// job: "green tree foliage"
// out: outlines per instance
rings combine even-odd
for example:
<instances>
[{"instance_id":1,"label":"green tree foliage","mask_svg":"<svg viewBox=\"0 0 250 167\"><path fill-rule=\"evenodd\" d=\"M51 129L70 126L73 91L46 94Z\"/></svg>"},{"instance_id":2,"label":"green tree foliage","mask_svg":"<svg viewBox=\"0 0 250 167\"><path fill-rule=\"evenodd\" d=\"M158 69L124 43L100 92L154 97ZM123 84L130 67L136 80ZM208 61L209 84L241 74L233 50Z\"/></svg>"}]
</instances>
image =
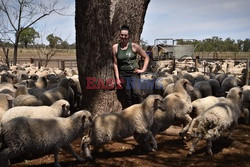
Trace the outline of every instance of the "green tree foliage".
<instances>
[{"instance_id":1,"label":"green tree foliage","mask_svg":"<svg viewBox=\"0 0 250 167\"><path fill-rule=\"evenodd\" d=\"M177 44L180 45L184 45L193 44L195 47L195 52L203 52L201 51L208 52L237 52L242 51L246 52L250 51L250 39L241 40L237 40L237 42L234 40L230 38L226 38L225 40L221 40L223 39L216 36L202 40L177 40Z\"/></svg>"},{"instance_id":2,"label":"green tree foliage","mask_svg":"<svg viewBox=\"0 0 250 167\"><path fill-rule=\"evenodd\" d=\"M68 42L66 41L62 41L60 47L62 49L69 49L70 46Z\"/></svg>"},{"instance_id":3,"label":"green tree foliage","mask_svg":"<svg viewBox=\"0 0 250 167\"><path fill-rule=\"evenodd\" d=\"M56 48L57 45L62 43L63 41L60 37L56 36L52 35L54 34L49 34L46 38L49 42L49 47L52 48Z\"/></svg>"},{"instance_id":4,"label":"green tree foliage","mask_svg":"<svg viewBox=\"0 0 250 167\"><path fill-rule=\"evenodd\" d=\"M250 39L246 39L245 41L244 39L243 46L243 51L248 52L250 51Z\"/></svg>"},{"instance_id":5,"label":"green tree foliage","mask_svg":"<svg viewBox=\"0 0 250 167\"><path fill-rule=\"evenodd\" d=\"M40 37L38 32L36 31L34 30L36 29L31 28L27 28L25 29L21 32L19 41L22 46L26 48L27 48L28 44L34 44L34 42L35 38L39 38Z\"/></svg>"}]
</instances>

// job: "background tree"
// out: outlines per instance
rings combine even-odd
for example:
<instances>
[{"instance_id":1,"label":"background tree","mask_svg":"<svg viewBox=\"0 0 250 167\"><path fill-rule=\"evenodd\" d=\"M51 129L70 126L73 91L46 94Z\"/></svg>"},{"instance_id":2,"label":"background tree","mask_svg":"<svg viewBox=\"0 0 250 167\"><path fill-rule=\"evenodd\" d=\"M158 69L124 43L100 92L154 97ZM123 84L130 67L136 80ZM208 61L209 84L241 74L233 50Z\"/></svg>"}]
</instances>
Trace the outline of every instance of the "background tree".
<instances>
[{"instance_id":1,"label":"background tree","mask_svg":"<svg viewBox=\"0 0 250 167\"><path fill-rule=\"evenodd\" d=\"M34 44L35 40L35 38L39 38L39 33L32 28L27 28L23 30L20 34L20 40L19 40L22 46L26 48L27 48L28 44Z\"/></svg>"},{"instance_id":2,"label":"background tree","mask_svg":"<svg viewBox=\"0 0 250 167\"><path fill-rule=\"evenodd\" d=\"M248 52L250 51L250 39L248 38L244 40L243 45L243 51Z\"/></svg>"},{"instance_id":3,"label":"background tree","mask_svg":"<svg viewBox=\"0 0 250 167\"><path fill-rule=\"evenodd\" d=\"M150 0L136 0L138 1L130 0L125 1L123 0L107 0L103 1L95 0L76 0L76 15L75 19L76 33L76 52L79 75L83 96L83 107L89 110L94 114L115 111L116 111L122 107L118 102L115 90L108 86L107 83L101 81L106 81L109 79L114 79L113 65L111 49L112 44L118 42L120 29L120 25L126 24L130 26L131 30L131 40L138 43L140 42L140 36L142 31L145 15ZM89 77L95 77L93 78L87 78Z\"/></svg>"},{"instance_id":4,"label":"background tree","mask_svg":"<svg viewBox=\"0 0 250 167\"><path fill-rule=\"evenodd\" d=\"M56 36L52 35L54 34L49 34L46 38L49 42L50 49L51 48L56 48L58 44L61 44L62 40L60 37Z\"/></svg>"},{"instance_id":5,"label":"background tree","mask_svg":"<svg viewBox=\"0 0 250 167\"><path fill-rule=\"evenodd\" d=\"M0 0L0 26L1 38L12 42L14 46L13 64L16 65L17 61L17 56L18 44L20 39L20 35L22 31L30 27L46 16L50 15L51 13L55 13L55 12L59 13L66 7L60 7L62 6L59 0L52 0L48 1L40 0Z\"/></svg>"}]
</instances>

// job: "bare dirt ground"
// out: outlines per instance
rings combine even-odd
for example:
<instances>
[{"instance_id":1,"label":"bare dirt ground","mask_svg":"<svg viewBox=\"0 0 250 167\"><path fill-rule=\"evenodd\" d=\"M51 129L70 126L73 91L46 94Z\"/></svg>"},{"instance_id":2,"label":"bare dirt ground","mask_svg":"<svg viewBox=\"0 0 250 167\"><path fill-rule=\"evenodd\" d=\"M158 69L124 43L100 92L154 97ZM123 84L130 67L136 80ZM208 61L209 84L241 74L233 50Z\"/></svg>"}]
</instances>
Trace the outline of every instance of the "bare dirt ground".
<instances>
[{"instance_id":1,"label":"bare dirt ground","mask_svg":"<svg viewBox=\"0 0 250 167\"><path fill-rule=\"evenodd\" d=\"M96 158L92 161L87 161L84 163L76 162L72 155L64 151L61 151L59 157L60 164L64 167L79 167L84 166L88 167L97 166L142 166L147 167L155 166L159 167L164 166L198 166L207 167L222 166L233 167L240 166L245 167L250 166L250 125L246 125L244 122L240 121L240 123L235 130L231 139L227 139L225 134L219 139L213 142L213 149L214 155L211 157L206 154L206 145L205 141L201 141L198 145L196 153L192 157L187 157L188 151L191 145L191 141L186 142L182 141L178 134L180 127L174 126L162 133L156 136L156 139L158 143L158 150L154 152L145 152L139 147L132 137L126 139L122 141L109 143L105 145L103 150L99 150L91 154ZM48 167L53 166L53 155L48 155L41 158L32 160L28 160L21 162L12 164L10 167ZM83 155L80 149L80 139L72 143L74 150L83 157Z\"/></svg>"}]
</instances>

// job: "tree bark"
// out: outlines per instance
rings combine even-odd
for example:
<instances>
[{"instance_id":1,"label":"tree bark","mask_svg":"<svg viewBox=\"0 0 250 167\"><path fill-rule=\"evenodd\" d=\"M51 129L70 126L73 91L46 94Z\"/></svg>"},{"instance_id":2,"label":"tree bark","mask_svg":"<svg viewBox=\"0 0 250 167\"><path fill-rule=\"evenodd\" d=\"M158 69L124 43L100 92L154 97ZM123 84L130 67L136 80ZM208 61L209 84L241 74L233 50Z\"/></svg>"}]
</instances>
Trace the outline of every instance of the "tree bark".
<instances>
[{"instance_id":1,"label":"tree bark","mask_svg":"<svg viewBox=\"0 0 250 167\"><path fill-rule=\"evenodd\" d=\"M123 1L125 0L107 0L103 1L95 0L76 0L76 14L75 18L76 36L76 49L77 63L79 74L79 78L83 95L82 103L84 108L90 111L95 115L103 113L108 113L112 111L117 111L121 109L121 105L117 98L115 89L101 88L107 86L104 82L110 79L115 79L114 74L111 48L114 43L118 41L120 29L120 26L126 23L130 26L132 34L132 41L139 42L145 15L149 0L139 0L135 1L131 0ZM99 84L100 88L93 88L98 87Z\"/></svg>"}]
</instances>

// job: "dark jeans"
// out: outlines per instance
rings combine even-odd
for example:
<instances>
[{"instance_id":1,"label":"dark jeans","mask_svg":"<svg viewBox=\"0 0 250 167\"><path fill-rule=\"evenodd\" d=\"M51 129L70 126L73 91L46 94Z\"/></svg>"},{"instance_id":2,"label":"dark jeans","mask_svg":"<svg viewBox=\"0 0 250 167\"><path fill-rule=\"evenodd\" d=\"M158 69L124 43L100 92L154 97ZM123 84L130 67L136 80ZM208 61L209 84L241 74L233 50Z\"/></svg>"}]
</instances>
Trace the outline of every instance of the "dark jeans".
<instances>
[{"instance_id":1,"label":"dark jeans","mask_svg":"<svg viewBox=\"0 0 250 167\"><path fill-rule=\"evenodd\" d=\"M123 109L128 107L134 104L136 104L141 103L143 99L142 100L140 85L140 75L138 74L134 74L130 76L121 75L120 73L120 78L123 83L122 84L123 89L118 89L117 92L118 99L119 99L122 105Z\"/></svg>"}]
</instances>

